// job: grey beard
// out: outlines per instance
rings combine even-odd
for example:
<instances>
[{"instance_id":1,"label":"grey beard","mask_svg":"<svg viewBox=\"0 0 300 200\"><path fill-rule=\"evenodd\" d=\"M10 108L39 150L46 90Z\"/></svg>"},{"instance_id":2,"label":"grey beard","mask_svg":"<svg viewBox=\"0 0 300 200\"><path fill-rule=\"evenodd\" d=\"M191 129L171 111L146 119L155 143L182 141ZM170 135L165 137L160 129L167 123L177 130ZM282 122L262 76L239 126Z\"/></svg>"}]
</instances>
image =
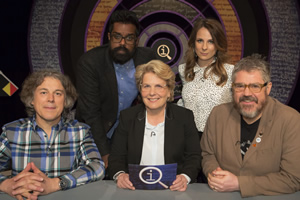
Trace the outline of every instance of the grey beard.
<instances>
[{"instance_id":1,"label":"grey beard","mask_svg":"<svg viewBox=\"0 0 300 200\"><path fill-rule=\"evenodd\" d=\"M234 102L234 106L239 112L242 116L249 119L253 119L255 118L261 113L267 102L267 98L266 97L265 101L261 102L261 106L259 107L257 107L257 109L251 112L244 111L244 108L247 108L247 106L241 107L239 103ZM239 102L245 101L249 100L258 103L258 99L254 97L248 96L242 96L241 98L240 96Z\"/></svg>"}]
</instances>

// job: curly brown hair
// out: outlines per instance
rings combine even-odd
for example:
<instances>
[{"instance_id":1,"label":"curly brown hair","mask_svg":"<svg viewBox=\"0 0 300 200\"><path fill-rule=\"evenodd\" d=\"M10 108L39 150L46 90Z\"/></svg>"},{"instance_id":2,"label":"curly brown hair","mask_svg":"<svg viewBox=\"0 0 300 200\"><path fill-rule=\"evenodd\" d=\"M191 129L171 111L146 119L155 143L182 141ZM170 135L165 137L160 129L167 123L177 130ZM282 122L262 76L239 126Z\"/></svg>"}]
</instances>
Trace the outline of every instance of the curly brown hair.
<instances>
[{"instance_id":1,"label":"curly brown hair","mask_svg":"<svg viewBox=\"0 0 300 200\"><path fill-rule=\"evenodd\" d=\"M206 68L204 74L204 78L207 78L209 75L214 74L218 76L219 78L217 85L221 86L225 85L228 79L228 76L223 64L229 61L231 59L227 53L227 42L226 37L221 24L217 20L213 19L209 19L199 18L196 22L190 35L188 43L188 49L186 52L185 57L186 63L185 72L184 76L187 81L192 81L195 76L194 70L193 70L198 58L196 57L194 52L197 33L199 29L203 27L207 29L210 33L214 42L215 46L217 50L216 57L216 61Z\"/></svg>"},{"instance_id":2,"label":"curly brown hair","mask_svg":"<svg viewBox=\"0 0 300 200\"><path fill-rule=\"evenodd\" d=\"M34 98L34 93L37 87L42 84L45 78L47 77L51 77L59 80L64 88L65 90L65 104L64 109L62 115L63 117L67 117L71 110L74 104L77 99L77 94L76 90L74 86L68 77L60 72L52 70L45 70L41 71L38 71L34 72L28 76L25 80L22 85L22 89L20 95L21 100L25 106L27 114L30 117L34 116L36 112L35 113L34 107L32 104L32 102Z\"/></svg>"}]
</instances>

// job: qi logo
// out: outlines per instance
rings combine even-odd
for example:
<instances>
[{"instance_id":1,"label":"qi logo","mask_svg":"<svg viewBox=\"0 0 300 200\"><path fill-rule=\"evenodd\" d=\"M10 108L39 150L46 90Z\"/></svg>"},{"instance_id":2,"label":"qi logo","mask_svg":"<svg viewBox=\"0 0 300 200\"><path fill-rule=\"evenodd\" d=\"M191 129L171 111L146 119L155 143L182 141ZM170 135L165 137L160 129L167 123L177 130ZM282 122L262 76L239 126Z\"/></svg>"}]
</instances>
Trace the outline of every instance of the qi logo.
<instances>
[{"instance_id":1,"label":"qi logo","mask_svg":"<svg viewBox=\"0 0 300 200\"><path fill-rule=\"evenodd\" d=\"M170 50L168 46L164 44L163 44L161 45L157 48L157 54L161 57L163 58L166 57L170 60L173 58L169 56L170 52Z\"/></svg>"},{"instance_id":2,"label":"qi logo","mask_svg":"<svg viewBox=\"0 0 300 200\"><path fill-rule=\"evenodd\" d=\"M162 178L162 172L159 168L155 167L146 167L140 171L139 176L140 180L146 184L154 184L158 183L167 189L169 187L160 181ZM144 173L145 171L145 175Z\"/></svg>"}]
</instances>

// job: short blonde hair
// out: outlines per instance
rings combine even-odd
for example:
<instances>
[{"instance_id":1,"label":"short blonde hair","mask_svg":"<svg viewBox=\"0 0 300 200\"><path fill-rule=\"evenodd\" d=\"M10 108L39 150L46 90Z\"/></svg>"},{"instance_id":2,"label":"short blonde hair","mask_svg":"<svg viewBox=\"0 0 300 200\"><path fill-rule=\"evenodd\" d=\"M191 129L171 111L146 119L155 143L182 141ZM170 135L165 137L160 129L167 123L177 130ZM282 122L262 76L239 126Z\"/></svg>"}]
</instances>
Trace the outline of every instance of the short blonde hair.
<instances>
[{"instance_id":1,"label":"short blonde hair","mask_svg":"<svg viewBox=\"0 0 300 200\"><path fill-rule=\"evenodd\" d=\"M142 84L143 78L146 73L151 72L158 76L161 79L167 82L166 83L166 84L170 91L170 98L167 100L170 101L170 102L174 100L175 77L175 75L173 71L171 70L170 66L159 60L151 60L151 61L145 64L139 65L136 69L135 77L136 81L137 88L138 88L140 92L140 88L141 89L140 85Z\"/></svg>"}]
</instances>

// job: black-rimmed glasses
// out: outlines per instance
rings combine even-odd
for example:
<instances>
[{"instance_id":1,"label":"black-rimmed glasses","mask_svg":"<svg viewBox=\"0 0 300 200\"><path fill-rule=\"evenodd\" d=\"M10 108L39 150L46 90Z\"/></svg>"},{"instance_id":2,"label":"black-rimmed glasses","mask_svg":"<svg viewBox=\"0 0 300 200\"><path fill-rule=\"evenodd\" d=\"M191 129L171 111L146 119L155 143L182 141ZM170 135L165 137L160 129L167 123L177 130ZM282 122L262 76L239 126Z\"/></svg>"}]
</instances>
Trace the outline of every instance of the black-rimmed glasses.
<instances>
[{"instance_id":1,"label":"black-rimmed glasses","mask_svg":"<svg viewBox=\"0 0 300 200\"><path fill-rule=\"evenodd\" d=\"M116 33L112 33L111 36L112 42L116 43L120 43L122 40L123 38L125 42L125 43L131 45L133 45L136 41L136 36L134 34L130 34L126 36L122 36L121 34Z\"/></svg>"}]
</instances>

